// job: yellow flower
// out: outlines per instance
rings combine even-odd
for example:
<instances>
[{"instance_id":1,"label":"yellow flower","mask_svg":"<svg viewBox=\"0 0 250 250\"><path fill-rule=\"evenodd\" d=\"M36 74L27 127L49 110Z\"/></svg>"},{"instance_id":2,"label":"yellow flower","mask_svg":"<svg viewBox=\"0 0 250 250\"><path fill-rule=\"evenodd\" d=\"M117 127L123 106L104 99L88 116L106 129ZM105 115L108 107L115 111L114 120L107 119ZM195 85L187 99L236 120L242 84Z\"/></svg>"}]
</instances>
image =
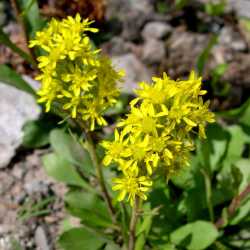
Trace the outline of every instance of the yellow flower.
<instances>
[{"instance_id":1,"label":"yellow flower","mask_svg":"<svg viewBox=\"0 0 250 250\"><path fill-rule=\"evenodd\" d=\"M127 130L128 129L132 131L136 134L144 133L148 134L149 133L154 135L157 136L157 128L161 128L165 126L164 125L160 123L160 119L157 119L163 116L166 116L168 112L167 111L163 111L158 113L156 113L153 105L151 104L142 103L142 105L138 108L137 108L133 106L131 108L131 113L126 117L128 118L122 121L118 124L118 127L127 126Z\"/></svg>"},{"instance_id":2,"label":"yellow flower","mask_svg":"<svg viewBox=\"0 0 250 250\"><path fill-rule=\"evenodd\" d=\"M116 103L117 98L119 94L119 90L116 83L121 80L121 74L113 69L111 62L105 57L100 55L100 49L95 49L86 32L97 32L97 29L90 27L91 22L88 19L82 20L79 14L74 17L69 17L60 21L53 19L46 28L41 31L37 32L34 40L30 41L30 47L38 46L44 51L43 55L37 58L39 63L38 66L41 72L36 79L41 81L41 88L38 92L40 103L45 103L47 113L55 102L62 109L67 112L74 119L82 119L90 130L94 130L97 124L104 127L107 123L103 117L104 112L109 108Z\"/></svg>"},{"instance_id":3,"label":"yellow flower","mask_svg":"<svg viewBox=\"0 0 250 250\"><path fill-rule=\"evenodd\" d=\"M115 192L116 191L120 190L120 193L117 199L119 201L121 201L125 199L126 195L128 195L127 200L128 201L129 201L131 206L133 206L136 195L137 196L144 200L148 199L145 193L149 191L150 187L152 186L152 182L148 177L144 176L140 176L138 177L136 173L133 171L127 171L129 172L125 172L123 177L112 179L115 184L112 188Z\"/></svg>"},{"instance_id":4,"label":"yellow flower","mask_svg":"<svg viewBox=\"0 0 250 250\"><path fill-rule=\"evenodd\" d=\"M121 159L121 157L127 157L130 155L128 150L126 148L128 144L128 139L124 139L125 133L119 134L118 130L115 130L114 135L115 137L113 142L107 141L103 141L101 145L105 148L106 152L106 154L103 160L103 164L106 166L107 166L112 162L119 162Z\"/></svg>"},{"instance_id":5,"label":"yellow flower","mask_svg":"<svg viewBox=\"0 0 250 250\"><path fill-rule=\"evenodd\" d=\"M113 188L115 190L122 190L117 200L123 200L127 193L129 196L129 200L132 205L136 195L145 200L146 194L149 190L148 186L144 187L143 191L139 188L140 178L145 179L150 182L150 187L157 172L157 168L161 168L165 173L167 180L181 169L189 164L189 157L190 151L194 150L194 143L191 134L199 129L199 136L205 138L205 128L206 124L214 121L214 115L208 110L209 102L203 103L201 96L207 92L201 89L201 79L196 76L192 71L188 79L175 81L168 78L166 74L163 74L163 78L153 78L153 84L141 83L139 89L135 91L139 96L130 102L130 112L125 119L116 124L120 131L115 130L115 142L110 142L106 141L101 144L106 150L106 155L104 158L105 166L114 161L117 165L118 171L122 172L123 176L115 180L116 184Z\"/></svg>"}]
</instances>

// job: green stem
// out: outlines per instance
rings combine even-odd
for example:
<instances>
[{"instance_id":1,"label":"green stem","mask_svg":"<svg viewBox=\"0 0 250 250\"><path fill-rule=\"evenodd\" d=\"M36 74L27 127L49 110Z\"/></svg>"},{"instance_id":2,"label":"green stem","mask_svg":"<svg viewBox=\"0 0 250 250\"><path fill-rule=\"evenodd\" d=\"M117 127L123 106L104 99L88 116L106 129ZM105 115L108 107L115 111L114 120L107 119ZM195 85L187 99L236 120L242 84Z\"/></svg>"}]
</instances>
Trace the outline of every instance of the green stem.
<instances>
[{"instance_id":1,"label":"green stem","mask_svg":"<svg viewBox=\"0 0 250 250\"><path fill-rule=\"evenodd\" d=\"M205 182L206 198L207 205L209 213L209 216L212 223L214 220L214 214L212 200L212 190L210 178L206 171L203 169L201 169L201 171L204 177Z\"/></svg>"},{"instance_id":2,"label":"green stem","mask_svg":"<svg viewBox=\"0 0 250 250\"><path fill-rule=\"evenodd\" d=\"M109 212L113 223L116 224L116 219L114 207L113 208L112 202L105 184L104 178L101 166L98 161L97 154L96 156L96 151L92 138L91 134L87 131L85 129L86 140L89 153L92 161L96 170L96 174L102 191L103 197L108 207Z\"/></svg>"},{"instance_id":3,"label":"green stem","mask_svg":"<svg viewBox=\"0 0 250 250\"><path fill-rule=\"evenodd\" d=\"M129 235L128 250L134 250L135 246L136 238L136 227L138 216L139 200L139 199L137 196L135 199L134 205L132 209L131 221L130 222Z\"/></svg>"}]
</instances>

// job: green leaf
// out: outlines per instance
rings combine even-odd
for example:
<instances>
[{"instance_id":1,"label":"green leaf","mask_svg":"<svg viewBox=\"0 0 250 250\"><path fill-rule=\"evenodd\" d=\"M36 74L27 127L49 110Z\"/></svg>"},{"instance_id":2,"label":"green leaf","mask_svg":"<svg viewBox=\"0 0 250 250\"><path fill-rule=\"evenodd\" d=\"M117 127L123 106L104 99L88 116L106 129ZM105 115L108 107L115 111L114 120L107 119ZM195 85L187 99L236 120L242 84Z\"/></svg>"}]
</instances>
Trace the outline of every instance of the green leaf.
<instances>
[{"instance_id":1,"label":"green leaf","mask_svg":"<svg viewBox=\"0 0 250 250\"><path fill-rule=\"evenodd\" d=\"M250 127L250 118L249 120L250 114L250 97L247 101L238 108L233 109L228 111L221 112L217 112L217 115L223 118L235 121L235 120L239 122L241 124Z\"/></svg>"},{"instance_id":2,"label":"green leaf","mask_svg":"<svg viewBox=\"0 0 250 250\"><path fill-rule=\"evenodd\" d=\"M213 224L209 222L203 221L195 221L197 222L190 223L186 225L179 228L173 232L172 232L170 236L171 242L177 245L183 246L190 250L200 250L205 249L209 246L216 240L219 235L219 233Z\"/></svg>"},{"instance_id":3,"label":"green leaf","mask_svg":"<svg viewBox=\"0 0 250 250\"><path fill-rule=\"evenodd\" d=\"M189 2L188 0L175 0L175 5L176 9L180 10L181 9L185 7Z\"/></svg>"},{"instance_id":4,"label":"green leaf","mask_svg":"<svg viewBox=\"0 0 250 250\"><path fill-rule=\"evenodd\" d=\"M1 27L0 28L0 43L1 43L10 48L11 50L19 55L28 62L34 66L36 65L36 64L30 55L25 52L21 49L19 48L13 43L12 42L9 38L7 34L4 33Z\"/></svg>"},{"instance_id":5,"label":"green leaf","mask_svg":"<svg viewBox=\"0 0 250 250\"><path fill-rule=\"evenodd\" d=\"M50 134L50 139L51 145L55 152L63 158L69 162L78 166L79 166L84 173L92 174L94 173L94 169L92 165L92 162L88 153L72 135L67 134L64 130L60 129L54 129Z\"/></svg>"},{"instance_id":6,"label":"green leaf","mask_svg":"<svg viewBox=\"0 0 250 250\"><path fill-rule=\"evenodd\" d=\"M146 238L145 234L140 234L139 237L137 237L135 245L135 250L144 250L145 248Z\"/></svg>"},{"instance_id":7,"label":"green leaf","mask_svg":"<svg viewBox=\"0 0 250 250\"><path fill-rule=\"evenodd\" d=\"M223 14L225 11L226 3L227 3L226 1L228 0L221 0L217 3L209 2L205 4L205 10L208 15L214 16L218 16L223 15Z\"/></svg>"},{"instance_id":8,"label":"green leaf","mask_svg":"<svg viewBox=\"0 0 250 250\"><path fill-rule=\"evenodd\" d=\"M208 45L207 45L199 56L197 60L197 64L196 65L198 72L199 75L202 75L204 69L207 61L209 57L211 51L213 47L217 44L218 40L218 35L213 34L208 43Z\"/></svg>"},{"instance_id":9,"label":"green leaf","mask_svg":"<svg viewBox=\"0 0 250 250\"><path fill-rule=\"evenodd\" d=\"M233 126L228 126L226 129L227 131L230 135L230 139L227 146L227 151L223 160L223 163L222 174L227 175L231 170L231 166L236 162L242 158L242 156L245 146L246 143L250 143L250 134L247 128L243 129L241 126L235 125L231 125Z\"/></svg>"},{"instance_id":10,"label":"green leaf","mask_svg":"<svg viewBox=\"0 0 250 250\"><path fill-rule=\"evenodd\" d=\"M71 215L78 217L83 221L83 223L89 226L111 227L112 222L109 215L108 211L103 200L99 199L101 198L95 194L91 193L84 192L78 191L71 191L66 194L65 198L65 202L67 206L67 210L71 213Z\"/></svg>"},{"instance_id":11,"label":"green leaf","mask_svg":"<svg viewBox=\"0 0 250 250\"><path fill-rule=\"evenodd\" d=\"M49 120L50 117L43 116L41 119L37 120L29 121L24 125L23 130L24 136L23 134L23 139L22 143L25 147L32 148L37 148L42 147L48 144L49 142L49 135L51 130L55 127L55 123L50 119Z\"/></svg>"},{"instance_id":12,"label":"green leaf","mask_svg":"<svg viewBox=\"0 0 250 250\"><path fill-rule=\"evenodd\" d=\"M25 24L25 26L28 32L29 38L30 38L34 37L35 33L43 28L45 24L45 22L41 17L39 11L38 1L36 0L17 0L18 4L19 7L22 13L22 17Z\"/></svg>"},{"instance_id":13,"label":"green leaf","mask_svg":"<svg viewBox=\"0 0 250 250\"><path fill-rule=\"evenodd\" d=\"M241 222L245 217L246 219L246 216L250 215L250 199L249 199L242 204L241 205L237 210L233 217L230 221L230 225L236 225Z\"/></svg>"},{"instance_id":14,"label":"green leaf","mask_svg":"<svg viewBox=\"0 0 250 250\"><path fill-rule=\"evenodd\" d=\"M250 182L250 159L243 159L239 160L239 161L235 163L235 166L239 169L241 173L243 178L242 179L239 189L239 192L242 192L247 186Z\"/></svg>"},{"instance_id":15,"label":"green leaf","mask_svg":"<svg viewBox=\"0 0 250 250\"><path fill-rule=\"evenodd\" d=\"M67 161L60 156L54 153L50 153L42 157L42 160L46 173L53 178L58 181L60 181L70 185L73 185L81 187L86 187L86 185L82 178L80 176L76 171L72 165L72 164Z\"/></svg>"},{"instance_id":16,"label":"green leaf","mask_svg":"<svg viewBox=\"0 0 250 250\"><path fill-rule=\"evenodd\" d=\"M175 175L172 178L171 176L171 180L176 186L185 190L189 189L194 188L195 184L195 177L194 173L197 171L197 167L200 168L199 159L197 156L191 156L191 162L190 160L191 165L183 168Z\"/></svg>"},{"instance_id":17,"label":"green leaf","mask_svg":"<svg viewBox=\"0 0 250 250\"><path fill-rule=\"evenodd\" d=\"M228 142L230 138L230 133L221 126L220 125L215 123L208 126L206 131L207 135L207 140L203 141L198 141L197 150L197 155L199 159L201 164L206 168L207 168L212 172L221 168L222 160L224 158L227 148Z\"/></svg>"},{"instance_id":18,"label":"green leaf","mask_svg":"<svg viewBox=\"0 0 250 250\"><path fill-rule=\"evenodd\" d=\"M100 236L95 233L88 230L82 227L83 228L75 228L65 232L61 235L58 241L59 245L65 250L98 250L101 246L105 244L106 240L106 239Z\"/></svg>"},{"instance_id":19,"label":"green leaf","mask_svg":"<svg viewBox=\"0 0 250 250\"><path fill-rule=\"evenodd\" d=\"M25 81L22 78L22 77L13 70L6 65L0 65L0 81L21 90L26 92L34 96L36 96L36 94L32 87Z\"/></svg>"},{"instance_id":20,"label":"green leaf","mask_svg":"<svg viewBox=\"0 0 250 250\"><path fill-rule=\"evenodd\" d=\"M113 243L109 243L109 245L108 243L104 250L121 250L120 246L116 245L118 244Z\"/></svg>"}]
</instances>

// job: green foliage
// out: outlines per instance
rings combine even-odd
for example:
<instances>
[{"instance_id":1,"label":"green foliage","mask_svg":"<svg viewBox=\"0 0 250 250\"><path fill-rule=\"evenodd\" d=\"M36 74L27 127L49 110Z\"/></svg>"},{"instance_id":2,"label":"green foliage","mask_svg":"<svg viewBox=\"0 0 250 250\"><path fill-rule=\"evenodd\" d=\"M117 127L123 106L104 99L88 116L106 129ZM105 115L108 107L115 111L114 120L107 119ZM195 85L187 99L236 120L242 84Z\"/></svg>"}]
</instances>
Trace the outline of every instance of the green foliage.
<instances>
[{"instance_id":1,"label":"green foliage","mask_svg":"<svg viewBox=\"0 0 250 250\"><path fill-rule=\"evenodd\" d=\"M71 135L66 133L61 129L54 129L50 134L50 143L56 154L66 161L77 166L86 174L90 174L94 171L90 157L88 153L78 138L72 134Z\"/></svg>"},{"instance_id":2,"label":"green foliage","mask_svg":"<svg viewBox=\"0 0 250 250\"><path fill-rule=\"evenodd\" d=\"M64 159L64 158L60 156L55 153L51 153L49 154L44 156L43 158L43 162L45 170L47 174L55 179L55 180L63 182L67 184L82 187L86 187L87 184L85 182L81 177L72 164Z\"/></svg>"},{"instance_id":3,"label":"green foliage","mask_svg":"<svg viewBox=\"0 0 250 250\"><path fill-rule=\"evenodd\" d=\"M18 5L21 11L21 17L23 20L25 24L26 29L29 37L30 38L34 37L36 31L40 30L45 25L45 21L41 18L39 11L38 5L38 1L36 0L17 0Z\"/></svg>"},{"instance_id":4,"label":"green foliage","mask_svg":"<svg viewBox=\"0 0 250 250\"><path fill-rule=\"evenodd\" d=\"M207 129L207 140L196 140L197 149L191 156L190 166L184 168L167 182L163 177L163 173L159 173L147 201L140 207L135 235L136 235L135 250L142 250L146 249L161 250L244 249L245 241L241 236L241 232L249 234L250 212L250 199L249 194L239 200L232 215L228 208L232 201L246 190L250 182L250 98L241 107L228 111L217 113L218 120L223 122L210 125ZM100 188L96 170L90 156L89 146L86 142L86 133L82 134L82 128L78 129L71 123L64 127L64 123L71 120L62 114L65 119L60 129L55 122L51 122L51 117L28 122L24 127L23 145L29 148L36 148L50 146L50 153L44 156L42 160L46 173L55 180L63 183L69 188L64 198L65 207L68 214L78 219L81 225L74 227L68 220L64 220L64 226L58 241L60 248L67 250L111 250L126 249L129 236L129 220L131 216L131 208L124 204L117 204L116 198L111 190L109 190L111 179L117 175L117 171L103 168L105 184L111 197L111 201L116 211L116 223L112 219ZM36 31L45 25L39 14L37 0L18 0L24 22L29 37L33 37ZM37 202L29 201L25 202L19 211L19 218L25 221L35 216L43 216L51 213L49 206L56 197L48 197ZM0 80L35 96L34 90L14 71L5 65L0 65ZM227 69L228 64L219 64L211 73L211 84L214 94L225 98L228 93L229 85L221 80ZM202 74L212 49L217 44L218 35L212 35L207 45L199 56L196 66L199 73ZM114 120L126 112L129 96L123 96L114 107L107 110L104 117L110 120ZM14 45L2 30L0 30L0 41L25 59L29 63L34 62L27 54ZM205 11L212 16L219 16L224 14L225 0L216 4L211 2L205 3ZM157 1L156 7L159 13L166 13L170 9L165 1ZM182 9L190 1L182 0L175 0L175 9ZM103 136L100 130L93 134L94 143L98 143ZM97 162L101 162L103 155L97 146ZM219 219L223 219L223 225L218 228L214 226ZM16 242L12 249L21 249Z\"/></svg>"},{"instance_id":5,"label":"green foliage","mask_svg":"<svg viewBox=\"0 0 250 250\"><path fill-rule=\"evenodd\" d=\"M28 121L24 126L23 129L23 138L22 142L23 146L27 147L28 148L39 148L45 146L49 144L49 139L50 131L56 127L57 125L55 121L55 117L54 116L46 115L42 115L42 117L37 120Z\"/></svg>"},{"instance_id":6,"label":"green foliage","mask_svg":"<svg viewBox=\"0 0 250 250\"><path fill-rule=\"evenodd\" d=\"M213 47L217 44L218 40L218 35L214 34L213 34L210 39L207 45L199 56L197 60L196 67L199 75L202 75L203 72L208 59L209 59L210 53Z\"/></svg>"},{"instance_id":7,"label":"green foliage","mask_svg":"<svg viewBox=\"0 0 250 250\"><path fill-rule=\"evenodd\" d=\"M219 64L212 70L211 74L212 80L211 79L211 84L213 91L214 94L218 96L227 96L229 92L230 88L231 87L229 83L221 81L221 77L223 76L226 71L228 67L228 64Z\"/></svg>"},{"instance_id":8,"label":"green foliage","mask_svg":"<svg viewBox=\"0 0 250 250\"><path fill-rule=\"evenodd\" d=\"M192 250L200 250L205 249L210 245L218 238L219 234L219 233L213 224L205 221L199 221L197 220L196 222L187 224L179 228L173 232L172 232L170 236L171 242L175 244L176 245L184 247L187 249Z\"/></svg>"},{"instance_id":9,"label":"green foliage","mask_svg":"<svg viewBox=\"0 0 250 250\"><path fill-rule=\"evenodd\" d=\"M0 65L0 81L21 90L26 92L34 96L36 95L35 91L33 89L27 82L23 80L21 76L9 67L6 65Z\"/></svg>"},{"instance_id":10,"label":"green foliage","mask_svg":"<svg viewBox=\"0 0 250 250\"><path fill-rule=\"evenodd\" d=\"M106 241L107 240L95 232L89 230L85 228L81 227L82 228L75 228L65 232L61 235L58 242L61 247L66 250L96 250L100 249L100 247L104 245Z\"/></svg>"},{"instance_id":11,"label":"green foliage","mask_svg":"<svg viewBox=\"0 0 250 250\"><path fill-rule=\"evenodd\" d=\"M205 4L205 11L208 15L215 16L220 16L224 14L226 5L227 4L227 0L220 0L217 2L216 3L210 0L206 3Z\"/></svg>"},{"instance_id":12,"label":"green foliage","mask_svg":"<svg viewBox=\"0 0 250 250\"><path fill-rule=\"evenodd\" d=\"M48 207L48 205L55 201L56 197L51 196L40 200L39 201L29 200L25 201L25 202L18 211L18 218L23 221L26 221L31 218L34 217L47 215L51 213L51 211Z\"/></svg>"},{"instance_id":13,"label":"green foliage","mask_svg":"<svg viewBox=\"0 0 250 250\"><path fill-rule=\"evenodd\" d=\"M163 0L158 0L156 3L156 8L157 12L161 13L162 14L168 13L167 12L169 8L169 7L165 1Z\"/></svg>"},{"instance_id":14,"label":"green foliage","mask_svg":"<svg viewBox=\"0 0 250 250\"><path fill-rule=\"evenodd\" d=\"M189 2L189 0L175 0L175 5L176 9L181 9L185 7Z\"/></svg>"},{"instance_id":15,"label":"green foliage","mask_svg":"<svg viewBox=\"0 0 250 250\"><path fill-rule=\"evenodd\" d=\"M65 199L66 207L70 214L81 219L82 223L90 227L96 227L94 226L106 228L111 227L112 229L112 221L111 221L109 216L108 211L103 200L96 194L92 193L88 193L80 191L70 191L66 194Z\"/></svg>"}]
</instances>

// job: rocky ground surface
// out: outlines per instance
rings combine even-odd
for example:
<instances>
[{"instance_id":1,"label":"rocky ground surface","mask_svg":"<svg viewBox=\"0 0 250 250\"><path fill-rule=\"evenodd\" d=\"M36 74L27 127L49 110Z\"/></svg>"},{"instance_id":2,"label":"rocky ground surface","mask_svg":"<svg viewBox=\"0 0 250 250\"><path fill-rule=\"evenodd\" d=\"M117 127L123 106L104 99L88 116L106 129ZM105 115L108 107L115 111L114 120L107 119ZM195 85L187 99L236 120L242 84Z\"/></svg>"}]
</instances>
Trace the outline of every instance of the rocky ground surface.
<instances>
[{"instance_id":1,"label":"rocky ground surface","mask_svg":"<svg viewBox=\"0 0 250 250\"><path fill-rule=\"evenodd\" d=\"M155 1L145 0L136 1L132 0L107 0L106 18L112 38L101 44L102 51L110 55L116 67L122 68L127 72L123 90L130 94L138 81L149 81L153 74L161 74L164 70L172 77L177 78L182 76L186 77L192 68L196 67L197 59L208 45L212 31L218 35L218 41L212 49L204 70L204 75L209 81L209 74L219 63L228 65L222 80L230 84L230 89L226 98L219 96L213 97L212 104L214 109L224 109L237 106L243 102L249 94L250 84L249 74L250 66L250 56L249 52L250 36L242 20L246 17L250 18L250 5L248 0L230 0L224 17L211 17L195 9L163 14L156 10ZM44 250L51 250L56 248L55 243L60 224L65 215L63 209L63 203L62 198L66 187L57 183L47 177L41 165L41 156L46 153L49 149L25 150L21 147L22 127L28 119L36 119L39 115L40 110L32 98L11 87L7 87L0 82L0 250L15 250L14 246L18 244L25 250L37 249ZM0 45L0 62L4 63L11 58L12 65L21 73L29 73L19 58L4 47ZM5 31L11 34L13 40L22 46L23 42L18 35L18 27L11 22L6 21L7 17L0 15L0 24L5 24ZM199 31L196 22L207 28L203 31ZM200 5L204 0L194 1ZM0 2L0 10L4 8ZM43 214L36 214L42 210Z\"/></svg>"}]
</instances>

